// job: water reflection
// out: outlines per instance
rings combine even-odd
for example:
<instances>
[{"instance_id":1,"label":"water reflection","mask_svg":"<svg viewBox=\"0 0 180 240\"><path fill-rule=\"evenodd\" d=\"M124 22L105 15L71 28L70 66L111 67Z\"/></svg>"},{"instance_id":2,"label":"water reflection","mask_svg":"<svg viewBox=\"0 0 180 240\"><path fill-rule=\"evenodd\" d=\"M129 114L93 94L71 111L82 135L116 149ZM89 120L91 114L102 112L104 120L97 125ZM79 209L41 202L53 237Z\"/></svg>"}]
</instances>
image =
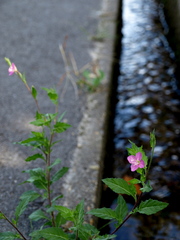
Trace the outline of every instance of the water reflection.
<instances>
[{"instance_id":1,"label":"water reflection","mask_svg":"<svg viewBox=\"0 0 180 240\"><path fill-rule=\"evenodd\" d=\"M120 63L120 73L118 91L118 102L116 107L115 130L115 150L114 177L121 177L131 174L127 164L125 148L129 146L128 138L138 145L144 145L144 149L149 149L149 132L156 128L157 145L155 149L155 154L152 169L150 175L154 191L150 196L156 199L168 201L171 205L167 210L152 216L145 216L143 215L138 218L132 218L118 233L117 240L158 239L179 239L180 233L180 208L179 204L180 198L180 147L179 143L180 137L180 123L178 119L180 111L180 101L176 91L177 89L176 80L174 75L175 69L173 54L169 46L160 23L158 14L159 12L157 4L154 0L123 0L123 26L122 53Z\"/></svg>"}]
</instances>

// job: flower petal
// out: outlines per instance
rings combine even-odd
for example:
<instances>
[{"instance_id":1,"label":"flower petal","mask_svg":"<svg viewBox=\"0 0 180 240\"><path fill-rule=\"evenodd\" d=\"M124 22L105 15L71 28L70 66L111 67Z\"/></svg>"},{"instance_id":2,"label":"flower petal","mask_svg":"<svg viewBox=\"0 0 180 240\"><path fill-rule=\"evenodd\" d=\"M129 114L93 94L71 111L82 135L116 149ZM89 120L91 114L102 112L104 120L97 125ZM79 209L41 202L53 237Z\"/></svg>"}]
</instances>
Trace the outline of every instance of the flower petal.
<instances>
[{"instance_id":1,"label":"flower petal","mask_svg":"<svg viewBox=\"0 0 180 240\"><path fill-rule=\"evenodd\" d=\"M145 162L142 160L141 160L138 166L140 167L138 168L144 168L145 166Z\"/></svg>"},{"instance_id":2,"label":"flower petal","mask_svg":"<svg viewBox=\"0 0 180 240\"><path fill-rule=\"evenodd\" d=\"M132 172L136 171L139 167L138 165L131 165L131 170Z\"/></svg>"},{"instance_id":3,"label":"flower petal","mask_svg":"<svg viewBox=\"0 0 180 240\"><path fill-rule=\"evenodd\" d=\"M136 157L133 155L131 155L127 157L127 160L130 161L128 162L132 164L136 162Z\"/></svg>"},{"instance_id":4,"label":"flower petal","mask_svg":"<svg viewBox=\"0 0 180 240\"><path fill-rule=\"evenodd\" d=\"M136 155L136 160L140 161L141 159L142 161L142 154L143 153L140 152L136 153L135 157Z\"/></svg>"}]
</instances>

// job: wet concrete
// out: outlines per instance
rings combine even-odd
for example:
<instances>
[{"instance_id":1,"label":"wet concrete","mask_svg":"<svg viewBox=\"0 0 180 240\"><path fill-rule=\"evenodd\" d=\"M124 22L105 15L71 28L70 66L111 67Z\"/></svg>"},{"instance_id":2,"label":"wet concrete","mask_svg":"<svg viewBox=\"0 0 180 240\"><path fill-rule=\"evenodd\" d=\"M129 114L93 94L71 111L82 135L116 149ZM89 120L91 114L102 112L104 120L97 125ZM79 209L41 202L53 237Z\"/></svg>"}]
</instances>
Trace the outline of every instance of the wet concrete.
<instances>
[{"instance_id":1,"label":"wet concrete","mask_svg":"<svg viewBox=\"0 0 180 240\"><path fill-rule=\"evenodd\" d=\"M143 215L139 217L130 219L119 231L117 239L126 240L159 239L179 239L180 233L180 210L179 206L180 196L180 149L179 145L180 135L180 123L179 119L180 111L180 97L177 90L177 80L175 77L175 71L176 67L174 55L164 34L164 30L161 24L159 16L160 9L157 3L153 0L149 1L145 0L127 0L123 2L123 27L122 32L123 36L122 43L122 52L120 62L120 75L118 81L118 91L117 89L118 101L116 106L115 129L115 137L114 141L115 145L114 162L114 177L131 177L132 174L127 163L127 153L125 150L129 145L128 138L139 146L143 145L146 152L150 154L149 137L149 133L155 129L156 131L157 144L149 177L152 183L153 191L149 197L163 201L169 202L169 206L166 210L151 217Z\"/></svg>"},{"instance_id":2,"label":"wet concrete","mask_svg":"<svg viewBox=\"0 0 180 240\"><path fill-rule=\"evenodd\" d=\"M68 0L64 1L54 0L50 2L45 0L41 1L11 0L0 2L0 73L1 86L0 90L1 118L0 170L0 205L3 212L12 217L20 195L24 192L32 188L28 185L17 185L28 178L21 171L39 166L40 162L28 164L23 160L34 153L29 149L11 143L25 139L33 129L28 123L32 120L36 110L33 101L21 82L15 77L9 77L6 64L3 58L8 57L16 64L20 71L25 72L30 86L33 84L39 91L39 101L42 113L54 111L40 87L48 87L57 86L61 95L65 81L61 81L62 77L65 72L64 63L58 46L64 42L64 38L68 36L66 48L67 52L72 52L79 69L93 61L98 62L99 66L105 73L105 77L98 91L94 93L89 93L83 89L79 89L77 97L72 84L68 82L66 91L60 103L60 113L66 111L65 120L73 127L60 136L63 140L53 152L52 158L62 158L62 165L71 167L70 174L65 177L61 183L53 187L57 194L64 193L66 206L74 206L84 197L87 209L94 207L98 202L100 193L99 188L103 149L106 127L107 109L111 78L111 68L113 60L113 47L115 39L116 18L118 9L118 1L100 0L85 1L79 0L73 2ZM25 212L20 225L21 230L26 233L30 230L26 220L29 212ZM30 206L30 212L42 206L43 202L38 202ZM5 222L1 220L0 231L11 230Z\"/></svg>"},{"instance_id":3,"label":"wet concrete","mask_svg":"<svg viewBox=\"0 0 180 240\"><path fill-rule=\"evenodd\" d=\"M180 1L178 0L172 0L174 1L168 0L158 0L159 3L165 14L168 27L165 26L165 32L170 43L176 56L176 60L178 65L180 64L180 24ZM178 73L178 78L180 77L180 73L179 69L177 69Z\"/></svg>"}]
</instances>

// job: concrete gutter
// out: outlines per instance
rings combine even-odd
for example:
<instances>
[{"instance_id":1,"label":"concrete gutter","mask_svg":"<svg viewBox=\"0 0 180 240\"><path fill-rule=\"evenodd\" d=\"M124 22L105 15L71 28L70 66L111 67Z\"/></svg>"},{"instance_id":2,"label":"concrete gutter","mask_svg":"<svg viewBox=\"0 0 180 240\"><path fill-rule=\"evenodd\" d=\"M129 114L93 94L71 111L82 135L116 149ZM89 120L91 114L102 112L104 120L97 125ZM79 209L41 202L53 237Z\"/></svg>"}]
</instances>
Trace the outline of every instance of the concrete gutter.
<instances>
[{"instance_id":1,"label":"concrete gutter","mask_svg":"<svg viewBox=\"0 0 180 240\"><path fill-rule=\"evenodd\" d=\"M105 73L105 78L97 92L87 94L87 105L83 115L83 117L78 127L77 147L74 152L69 171L64 180L63 189L63 193L65 201L64 203L66 206L73 207L83 199L85 200L86 211L99 206L101 194L101 180L103 175L103 171L105 154L108 154L106 149L107 139L109 128L108 130L109 121L113 113L113 95L113 66L119 61L114 57L119 54L114 53L115 47L118 40L116 32L117 32L117 28L120 5L120 1L114 0L103 0L101 10L99 13L99 24L98 28L100 33L104 33L104 37L99 41L95 41L95 47L92 52L90 52L93 61L98 62L100 67Z\"/></svg>"}]
</instances>

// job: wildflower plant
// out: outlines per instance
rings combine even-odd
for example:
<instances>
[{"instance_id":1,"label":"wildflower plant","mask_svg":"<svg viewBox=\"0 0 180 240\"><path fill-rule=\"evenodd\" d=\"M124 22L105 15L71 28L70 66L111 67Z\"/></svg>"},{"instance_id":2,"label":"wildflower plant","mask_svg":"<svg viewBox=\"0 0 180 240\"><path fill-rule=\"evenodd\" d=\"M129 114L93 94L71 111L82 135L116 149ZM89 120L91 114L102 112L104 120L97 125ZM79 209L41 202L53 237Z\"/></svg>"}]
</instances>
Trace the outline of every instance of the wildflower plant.
<instances>
[{"instance_id":1,"label":"wildflower plant","mask_svg":"<svg viewBox=\"0 0 180 240\"><path fill-rule=\"evenodd\" d=\"M26 162L34 161L40 159L44 161L44 168L36 168L24 171L29 174L29 178L23 183L31 183L36 187L37 191L31 190L24 193L20 196L20 201L15 210L14 219L9 219L0 209L0 220L5 220L14 228L14 232L0 232L0 240L28 239L35 240L87 240L104 240L113 239L119 228L128 220L131 215L138 213L149 215L157 212L167 207L168 203L162 202L156 200L150 199L142 201L143 193L152 191L152 187L148 178L148 174L151 164L156 143L154 130L150 135L150 140L151 154L150 158L147 157L142 147L138 147L131 141L131 148L127 149L129 155L127 160L131 165L131 171L139 173L139 178L132 179L128 182L120 178L107 178L102 180L111 190L119 195L116 208L115 209L105 208L101 208L93 209L85 213L83 200L73 209L64 206L58 205L57 200L64 196L60 195L54 196L52 185L56 183L68 171L68 167L62 167L53 173L57 166L61 163L60 159L52 159L51 154L53 150L53 146L61 141L54 141L54 136L60 134L72 126L62 121L64 113L59 115L57 110L58 104L58 95L56 89L52 88L43 88L47 93L49 99L55 106L55 113L49 113L43 114L40 110L37 98L38 92L33 85L30 89L25 77L9 59L5 58L9 66L9 75L16 74L25 85L35 101L37 109L35 120L29 123L41 128L41 131L32 131L30 137L17 143L31 148L37 152L26 158ZM29 216L29 220L36 222L40 220L44 220L43 225L39 227L39 230L32 230L28 238L22 233L19 227L19 219L29 204L39 198L45 200L45 205L43 210L39 209L33 212ZM102 235L96 227L85 222L85 214L93 215L97 217L115 222L115 228L113 232ZM134 200L134 206L128 213L128 207L123 195L130 195ZM138 194L135 185L141 184L141 191L140 195ZM72 224L66 224L70 222Z\"/></svg>"}]
</instances>

